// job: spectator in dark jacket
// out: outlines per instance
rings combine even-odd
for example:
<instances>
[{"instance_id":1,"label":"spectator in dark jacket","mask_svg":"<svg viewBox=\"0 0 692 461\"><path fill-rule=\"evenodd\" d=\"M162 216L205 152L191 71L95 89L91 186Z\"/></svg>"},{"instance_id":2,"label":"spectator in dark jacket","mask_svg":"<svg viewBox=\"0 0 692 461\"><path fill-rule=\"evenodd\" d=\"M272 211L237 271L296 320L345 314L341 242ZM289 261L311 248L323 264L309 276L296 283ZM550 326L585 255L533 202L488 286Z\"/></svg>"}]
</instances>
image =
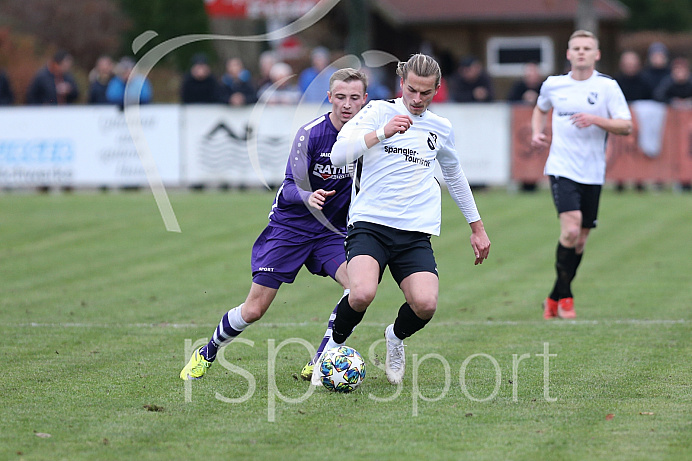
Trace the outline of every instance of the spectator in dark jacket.
<instances>
[{"instance_id":1,"label":"spectator in dark jacket","mask_svg":"<svg viewBox=\"0 0 692 461\"><path fill-rule=\"evenodd\" d=\"M108 104L109 102L106 96L107 87L114 75L114 63L111 57L106 55L99 57L93 70L90 72L89 77L90 83L88 95L88 104Z\"/></svg>"},{"instance_id":2,"label":"spectator in dark jacket","mask_svg":"<svg viewBox=\"0 0 692 461\"><path fill-rule=\"evenodd\" d=\"M8 105L12 105L14 102L14 95L11 86L10 81L7 75L4 71L0 71L0 106Z\"/></svg>"},{"instance_id":3,"label":"spectator in dark jacket","mask_svg":"<svg viewBox=\"0 0 692 461\"><path fill-rule=\"evenodd\" d=\"M650 86L652 93L655 93L658 86L659 86L663 79L670 75L668 48L662 42L654 42L649 47L647 55L647 63L642 73L644 78Z\"/></svg>"},{"instance_id":4,"label":"spectator in dark jacket","mask_svg":"<svg viewBox=\"0 0 692 461\"><path fill-rule=\"evenodd\" d=\"M537 63L533 62L529 62L524 65L522 78L514 83L510 89L507 98L508 101L518 103L523 103L533 105L536 103L544 77L540 74L540 69Z\"/></svg>"},{"instance_id":5,"label":"spectator in dark jacket","mask_svg":"<svg viewBox=\"0 0 692 461\"><path fill-rule=\"evenodd\" d=\"M615 74L615 78L628 102L640 100L649 100L653 98L652 89L642 73L641 61L638 54L633 51L629 50L623 52L620 57L619 64L619 71Z\"/></svg>"},{"instance_id":6,"label":"spectator in dark jacket","mask_svg":"<svg viewBox=\"0 0 692 461\"><path fill-rule=\"evenodd\" d=\"M239 58L232 58L227 60L226 65L226 71L221 80L222 101L227 104L237 106L255 103L257 100L257 91L253 85L250 72L244 68L243 61Z\"/></svg>"},{"instance_id":7,"label":"spectator in dark jacket","mask_svg":"<svg viewBox=\"0 0 692 461\"><path fill-rule=\"evenodd\" d=\"M456 73L452 75L449 81L450 91L450 100L456 102L491 102L494 98L494 90L492 82L489 76L485 71L481 62L473 56L469 56L462 60Z\"/></svg>"},{"instance_id":8,"label":"spectator in dark jacket","mask_svg":"<svg viewBox=\"0 0 692 461\"><path fill-rule=\"evenodd\" d=\"M181 101L185 104L207 104L220 102L220 89L217 81L212 72L206 55L200 53L193 56L190 70L184 76L181 88Z\"/></svg>"},{"instance_id":9,"label":"spectator in dark jacket","mask_svg":"<svg viewBox=\"0 0 692 461\"><path fill-rule=\"evenodd\" d=\"M70 72L73 62L72 56L67 51L58 51L51 59L46 66L39 70L32 81L28 89L26 99L27 104L38 105L59 105L72 103L76 101L79 95L78 87L74 78Z\"/></svg>"},{"instance_id":10,"label":"spectator in dark jacket","mask_svg":"<svg viewBox=\"0 0 692 461\"><path fill-rule=\"evenodd\" d=\"M667 103L676 108L692 108L692 81L689 60L686 58L680 57L673 60L671 67L671 72L670 76L666 77L657 88L654 95L656 99L661 102Z\"/></svg>"}]
</instances>

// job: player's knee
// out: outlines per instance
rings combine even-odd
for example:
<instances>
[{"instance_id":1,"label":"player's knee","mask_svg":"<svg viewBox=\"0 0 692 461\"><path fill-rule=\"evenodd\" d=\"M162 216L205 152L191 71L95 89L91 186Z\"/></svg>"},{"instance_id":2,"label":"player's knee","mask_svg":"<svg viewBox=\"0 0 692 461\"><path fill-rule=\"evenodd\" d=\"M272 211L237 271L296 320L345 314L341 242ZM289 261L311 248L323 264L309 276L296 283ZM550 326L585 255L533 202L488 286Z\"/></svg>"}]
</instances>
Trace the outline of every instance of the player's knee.
<instances>
[{"instance_id":1,"label":"player's knee","mask_svg":"<svg viewBox=\"0 0 692 461\"><path fill-rule=\"evenodd\" d=\"M242 314L243 320L248 323L252 323L262 318L262 317L266 311L262 306L254 305L246 303L243 307Z\"/></svg>"},{"instance_id":2,"label":"player's knee","mask_svg":"<svg viewBox=\"0 0 692 461\"><path fill-rule=\"evenodd\" d=\"M420 297L413 301L414 302L409 302L409 304L416 315L420 318L425 320L429 319L433 317L436 311L437 305L437 296L429 295L431 296L426 296Z\"/></svg>"},{"instance_id":3,"label":"player's knee","mask_svg":"<svg viewBox=\"0 0 692 461\"><path fill-rule=\"evenodd\" d=\"M565 229L561 233L561 239L563 243L566 247L572 248L576 246L579 240L580 234L580 229L577 227L570 227Z\"/></svg>"},{"instance_id":4,"label":"player's knee","mask_svg":"<svg viewBox=\"0 0 692 461\"><path fill-rule=\"evenodd\" d=\"M367 308L371 303L374 299L376 293L376 289L356 289L352 286L349 296L349 303L352 308L357 311L361 312Z\"/></svg>"}]
</instances>

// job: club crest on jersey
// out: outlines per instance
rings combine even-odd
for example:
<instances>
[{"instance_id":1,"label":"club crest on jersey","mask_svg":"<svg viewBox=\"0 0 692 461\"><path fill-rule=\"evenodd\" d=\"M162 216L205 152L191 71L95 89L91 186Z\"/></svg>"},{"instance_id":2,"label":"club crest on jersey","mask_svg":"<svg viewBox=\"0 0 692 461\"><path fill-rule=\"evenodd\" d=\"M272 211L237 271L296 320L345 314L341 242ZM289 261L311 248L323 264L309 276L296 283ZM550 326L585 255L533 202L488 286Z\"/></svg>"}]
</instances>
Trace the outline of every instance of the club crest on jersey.
<instances>
[{"instance_id":1,"label":"club crest on jersey","mask_svg":"<svg viewBox=\"0 0 692 461\"><path fill-rule=\"evenodd\" d=\"M594 105L596 102L598 97L598 93L596 92L590 92L588 97L587 98L588 103L592 105Z\"/></svg>"},{"instance_id":2,"label":"club crest on jersey","mask_svg":"<svg viewBox=\"0 0 692 461\"><path fill-rule=\"evenodd\" d=\"M438 135L432 132L429 132L429 135L427 139L427 143L430 150L436 150L437 147Z\"/></svg>"}]
</instances>

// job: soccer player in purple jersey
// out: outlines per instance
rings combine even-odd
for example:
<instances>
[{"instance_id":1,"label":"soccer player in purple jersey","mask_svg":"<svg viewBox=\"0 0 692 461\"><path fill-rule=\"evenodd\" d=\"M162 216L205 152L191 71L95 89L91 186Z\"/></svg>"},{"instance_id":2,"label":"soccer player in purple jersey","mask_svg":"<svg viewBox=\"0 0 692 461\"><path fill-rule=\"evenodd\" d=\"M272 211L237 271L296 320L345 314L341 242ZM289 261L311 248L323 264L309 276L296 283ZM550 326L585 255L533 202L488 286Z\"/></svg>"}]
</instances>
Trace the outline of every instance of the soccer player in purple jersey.
<instances>
[{"instance_id":1,"label":"soccer player in purple jersey","mask_svg":"<svg viewBox=\"0 0 692 461\"><path fill-rule=\"evenodd\" d=\"M346 67L335 72L330 79L330 90L327 94L332 110L300 128L295 137L288 161L285 177L269 214L269 223L253 245L251 261L253 281L245 302L227 312L222 318L209 343L195 351L180 375L182 380L200 379L215 359L219 348L228 344L248 326L261 318L268 309L282 283L292 283L303 265L313 274L331 277L344 287L344 296L348 293L349 283L346 268L344 242L352 182L349 167L334 167L330 160L331 149L342 126L361 109L367 100L367 78L362 72ZM330 334L329 326L321 347L322 349ZM304 379L310 379L312 368L307 366L309 373Z\"/></svg>"}]
</instances>

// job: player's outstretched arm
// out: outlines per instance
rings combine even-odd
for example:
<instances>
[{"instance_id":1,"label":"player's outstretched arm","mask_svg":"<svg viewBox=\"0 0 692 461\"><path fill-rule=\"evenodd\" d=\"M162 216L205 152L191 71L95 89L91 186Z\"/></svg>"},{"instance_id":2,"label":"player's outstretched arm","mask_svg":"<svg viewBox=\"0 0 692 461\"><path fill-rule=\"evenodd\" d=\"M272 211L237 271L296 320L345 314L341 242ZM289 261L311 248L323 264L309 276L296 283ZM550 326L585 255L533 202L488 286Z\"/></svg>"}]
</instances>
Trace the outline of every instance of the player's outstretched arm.
<instances>
[{"instance_id":1,"label":"player's outstretched arm","mask_svg":"<svg viewBox=\"0 0 692 461\"><path fill-rule=\"evenodd\" d=\"M482 220L478 220L469 224L472 230L472 234L470 238L471 245L473 249L475 257L475 261L474 265L482 264L484 260L488 258L491 243L484 228Z\"/></svg>"}]
</instances>

